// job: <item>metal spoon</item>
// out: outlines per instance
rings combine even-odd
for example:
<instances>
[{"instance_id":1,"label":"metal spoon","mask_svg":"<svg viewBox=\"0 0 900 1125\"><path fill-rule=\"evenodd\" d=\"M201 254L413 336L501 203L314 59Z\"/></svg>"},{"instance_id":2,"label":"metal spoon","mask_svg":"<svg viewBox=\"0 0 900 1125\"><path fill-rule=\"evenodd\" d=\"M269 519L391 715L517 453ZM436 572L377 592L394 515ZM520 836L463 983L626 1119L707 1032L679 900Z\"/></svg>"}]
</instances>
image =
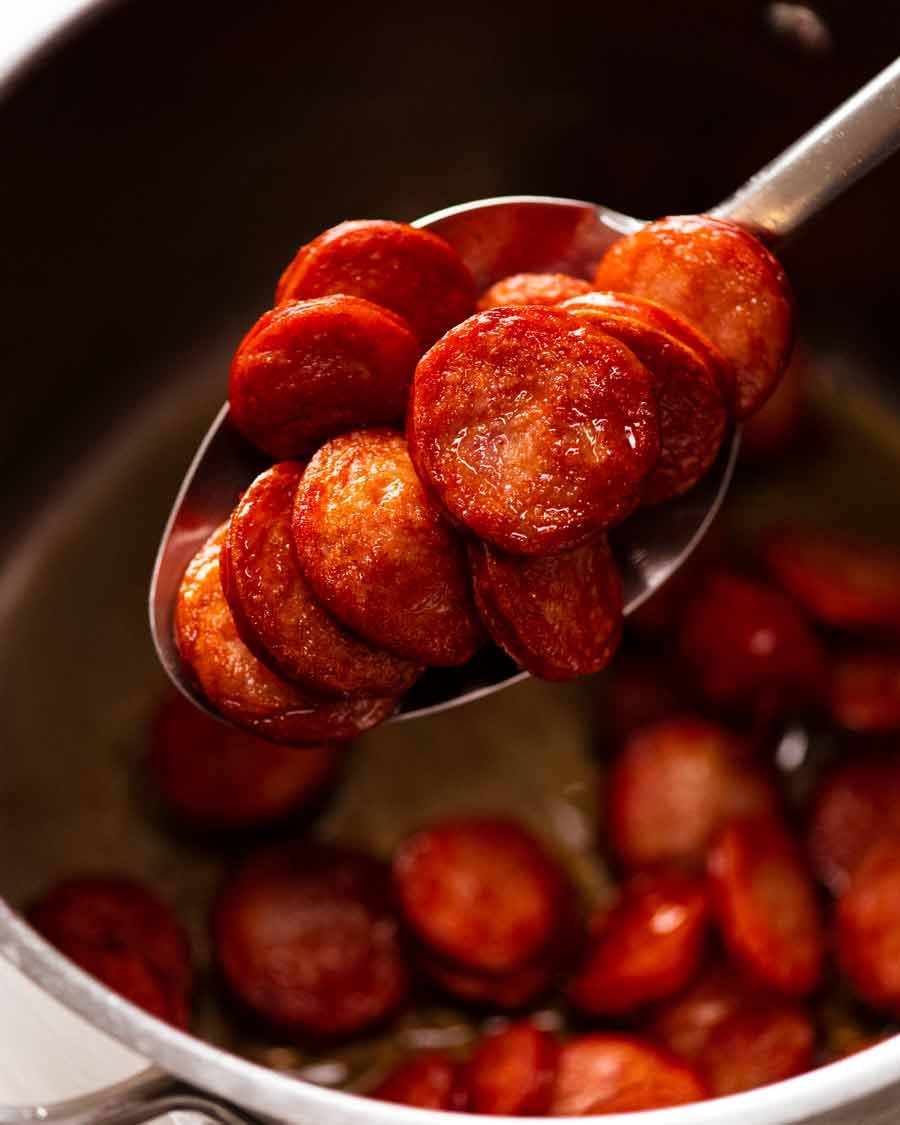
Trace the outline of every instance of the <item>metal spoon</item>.
<instances>
[{"instance_id":1,"label":"metal spoon","mask_svg":"<svg viewBox=\"0 0 900 1125\"><path fill-rule=\"evenodd\" d=\"M770 244L778 244L900 145L900 58L709 213L742 224ZM589 203L545 197L505 197L462 204L422 218L413 225L435 231L458 248L482 290L501 277L520 271L562 272L588 277L607 247L618 238L642 227L643 221ZM186 566L212 530L227 518L240 493L267 464L233 429L226 404L215 419L186 474L165 529L152 576L149 601L151 631L159 658L171 681L199 707L209 710L185 674L173 642L173 612L178 587ZM707 477L686 496L632 517L610 537L623 576L626 614L633 611L668 579L692 552L718 511L732 478L740 434L736 430ZM490 647L462 669L430 669L400 703L395 719L407 719L461 705L522 680L527 675L499 651ZM541 232L538 245L528 238L529 229Z\"/></svg>"}]
</instances>

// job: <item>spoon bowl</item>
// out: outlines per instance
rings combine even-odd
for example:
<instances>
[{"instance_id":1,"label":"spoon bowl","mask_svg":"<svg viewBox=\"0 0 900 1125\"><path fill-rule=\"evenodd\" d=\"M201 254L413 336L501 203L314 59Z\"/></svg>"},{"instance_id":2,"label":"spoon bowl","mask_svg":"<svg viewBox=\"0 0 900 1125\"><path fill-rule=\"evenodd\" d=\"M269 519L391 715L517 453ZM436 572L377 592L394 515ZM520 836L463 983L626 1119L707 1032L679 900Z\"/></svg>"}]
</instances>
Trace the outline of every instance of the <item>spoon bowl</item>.
<instances>
[{"instance_id":1,"label":"spoon bowl","mask_svg":"<svg viewBox=\"0 0 900 1125\"><path fill-rule=\"evenodd\" d=\"M513 272L559 272L588 278L610 243L643 225L639 220L583 202L545 197L506 197L468 203L429 215L413 224L437 232L457 249L474 274L479 291ZM187 564L213 530L227 518L242 491L270 463L237 432L224 405L199 447L173 506L157 557L150 588L150 621L154 642L164 668L176 687L215 718L187 675L174 644L173 615L178 588ZM739 440L735 429L707 476L689 493L656 508L637 512L609 537L623 580L625 613L632 612L668 579L694 549L718 511L732 478ZM502 651L490 645L462 668L430 668L400 702L392 721L414 718L469 702L527 677Z\"/></svg>"}]
</instances>

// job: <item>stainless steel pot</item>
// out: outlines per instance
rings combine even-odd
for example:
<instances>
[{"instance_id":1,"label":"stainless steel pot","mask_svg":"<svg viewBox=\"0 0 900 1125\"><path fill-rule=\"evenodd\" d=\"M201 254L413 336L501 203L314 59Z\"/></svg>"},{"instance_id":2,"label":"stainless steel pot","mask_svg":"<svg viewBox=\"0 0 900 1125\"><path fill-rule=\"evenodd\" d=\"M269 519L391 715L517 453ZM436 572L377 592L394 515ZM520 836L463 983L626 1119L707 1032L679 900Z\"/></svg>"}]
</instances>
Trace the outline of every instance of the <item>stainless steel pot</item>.
<instances>
[{"instance_id":1,"label":"stainless steel pot","mask_svg":"<svg viewBox=\"0 0 900 1125\"><path fill-rule=\"evenodd\" d=\"M60 957L31 931L14 909L49 880L74 867L122 866L157 883L190 919L203 958L205 902L235 852L166 833L139 768L147 721L163 685L147 635L143 600L157 536L188 455L222 395L230 348L270 298L272 280L298 243L339 218L363 214L410 218L453 201L523 191L593 198L641 215L703 208L738 183L900 51L900 13L877 0L822 6L833 40L781 34L790 6L748 2L547 6L543 12L459 0L449 18L403 2L386 11L353 2L310 14L290 5L139 2L94 5L71 33L38 52L1 89L4 357L0 418L5 508L0 537L0 713L4 718L2 777L0 951L41 987L153 1062L152 1068L124 1086L44 1110L50 1119L135 1121L162 1107L204 1108L225 1122L233 1111L319 1125L382 1125L434 1115L373 1102L307 1082L309 1060L228 1028L212 1005L198 1014L198 1038L179 1033L129 1006ZM603 882L591 845L588 749L592 740L590 687L526 684L465 711L363 738L349 779L317 830L359 839L383 851L430 807L491 808L510 804L564 848L584 884ZM809 339L845 373L867 370L886 404L898 362L895 321L900 165L895 160L837 204L787 256ZM737 1098L642 1115L645 1125L892 1122L900 1105L900 1038L832 1066ZM839 514L899 527L897 478L880 470ZM387 1043L338 1060L351 1079ZM0 1120L33 1119L36 1107L7 1107Z\"/></svg>"}]
</instances>

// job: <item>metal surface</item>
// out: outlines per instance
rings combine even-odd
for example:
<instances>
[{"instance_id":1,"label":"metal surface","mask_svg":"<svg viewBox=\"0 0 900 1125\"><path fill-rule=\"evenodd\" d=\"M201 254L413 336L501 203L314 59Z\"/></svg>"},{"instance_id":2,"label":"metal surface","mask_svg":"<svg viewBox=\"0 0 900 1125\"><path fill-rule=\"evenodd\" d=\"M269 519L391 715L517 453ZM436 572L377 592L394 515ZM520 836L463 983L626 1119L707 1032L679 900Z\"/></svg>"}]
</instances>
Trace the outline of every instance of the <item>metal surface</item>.
<instances>
[{"instance_id":1,"label":"metal surface","mask_svg":"<svg viewBox=\"0 0 900 1125\"><path fill-rule=\"evenodd\" d=\"M589 277L606 248L621 235L642 225L638 220L584 202L544 197L508 197L467 203L426 216L414 225L434 230L457 248L474 274L479 290L517 270L559 272ZM188 562L211 532L228 516L240 493L268 463L235 431L226 406L220 410L189 467L164 530L150 585L149 606L151 632L162 667L179 690L210 715L225 721L206 705L181 663L173 639L173 611L178 587ZM739 435L734 431L708 475L686 495L630 518L610 538L622 574L626 615L641 605L689 555L717 513L729 486L737 454ZM403 698L392 721L419 718L474 701L528 677L501 651L491 645L461 669L429 669ZM526 238L530 228L541 231L541 246L552 247L547 256L536 260Z\"/></svg>"},{"instance_id":2,"label":"metal surface","mask_svg":"<svg viewBox=\"0 0 900 1125\"><path fill-rule=\"evenodd\" d=\"M899 57L849 99L755 175L729 199L712 210L711 214L740 223L755 231L768 242L777 243L790 236L824 207L897 150L900 145L900 61Z\"/></svg>"}]
</instances>

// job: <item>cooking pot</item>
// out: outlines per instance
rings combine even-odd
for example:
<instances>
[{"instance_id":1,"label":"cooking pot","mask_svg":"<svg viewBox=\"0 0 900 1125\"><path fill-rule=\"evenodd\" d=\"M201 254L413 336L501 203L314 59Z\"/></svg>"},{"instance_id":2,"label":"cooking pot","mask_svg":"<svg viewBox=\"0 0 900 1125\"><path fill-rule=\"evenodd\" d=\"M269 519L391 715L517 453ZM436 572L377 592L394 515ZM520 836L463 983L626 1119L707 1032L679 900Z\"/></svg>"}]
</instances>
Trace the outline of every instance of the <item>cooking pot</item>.
<instances>
[{"instance_id":1,"label":"cooking pot","mask_svg":"<svg viewBox=\"0 0 900 1125\"><path fill-rule=\"evenodd\" d=\"M134 1080L40 1112L44 1119L135 1121L167 1107L201 1108L224 1122L249 1114L319 1125L424 1123L435 1114L383 1104L308 1081L353 1073L352 1054L329 1068L227 1028L214 1002L198 1013L198 1038L179 1032L125 1003L43 943L15 910L52 879L73 869L119 866L158 885L193 925L201 959L206 955L203 918L213 888L238 850L168 833L139 769L149 717L164 688L147 631L144 602L156 542L189 454L223 395L229 354L245 328L270 303L273 280L299 243L345 216L412 218L458 200L522 192L595 199L637 215L700 210L721 198L900 51L900 11L877 0L819 4L817 20L799 5L711 0L543 5L459 1L448 11L398 1L387 8L354 2L317 8L224 0L86 4L87 15L20 66L1 88L4 374L0 387L0 436L5 510L0 535L0 650L3 724L0 951L42 988L151 1062ZM549 824L586 880L605 878L592 855L587 762L592 688L528 683L459 712L363 738L345 786L316 829L385 850L431 807L493 808L512 801L539 832ZM858 382L882 422L897 413L896 263L900 257L900 162L895 159L837 203L785 252L811 348L829 359L834 400ZM888 1122L900 1106L900 1037L782 1084L713 1102L642 1114L642 1125ZM899 473L878 472L838 511L897 530ZM4 1120L33 1120L36 1106L0 1110Z\"/></svg>"}]
</instances>

